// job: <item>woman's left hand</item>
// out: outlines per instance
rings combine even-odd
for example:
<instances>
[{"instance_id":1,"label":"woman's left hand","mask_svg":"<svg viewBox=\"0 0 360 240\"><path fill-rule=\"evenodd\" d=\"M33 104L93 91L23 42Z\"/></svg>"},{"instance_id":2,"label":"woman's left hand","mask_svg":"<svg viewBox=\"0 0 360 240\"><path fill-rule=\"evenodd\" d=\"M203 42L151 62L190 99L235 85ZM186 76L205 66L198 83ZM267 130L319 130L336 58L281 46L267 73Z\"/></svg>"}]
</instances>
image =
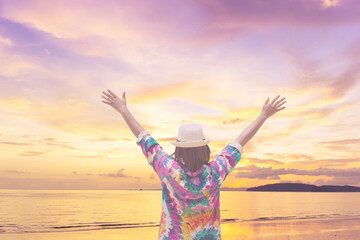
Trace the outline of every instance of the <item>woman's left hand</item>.
<instances>
[{"instance_id":1,"label":"woman's left hand","mask_svg":"<svg viewBox=\"0 0 360 240\"><path fill-rule=\"evenodd\" d=\"M121 99L108 89L107 90L109 93L103 91L102 93L103 93L102 97L108 101L101 101L109 105L114 108L114 109L118 111L122 111L122 110L126 109L126 99L125 92L123 92L123 95Z\"/></svg>"}]
</instances>

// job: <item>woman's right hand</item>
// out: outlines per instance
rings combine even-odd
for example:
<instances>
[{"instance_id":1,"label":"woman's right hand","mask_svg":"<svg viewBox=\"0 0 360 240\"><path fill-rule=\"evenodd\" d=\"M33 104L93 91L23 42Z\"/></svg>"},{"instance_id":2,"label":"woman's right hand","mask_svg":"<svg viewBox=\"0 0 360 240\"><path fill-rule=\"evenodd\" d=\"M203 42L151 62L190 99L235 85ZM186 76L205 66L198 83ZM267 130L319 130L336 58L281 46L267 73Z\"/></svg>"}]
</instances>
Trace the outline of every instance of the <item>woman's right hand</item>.
<instances>
[{"instance_id":1,"label":"woman's right hand","mask_svg":"<svg viewBox=\"0 0 360 240\"><path fill-rule=\"evenodd\" d=\"M282 101L286 98L284 97L276 102L276 98L277 99L281 96L279 95L275 98L269 103L269 96L267 99L264 104L262 108L262 110L261 114L268 118L273 115L277 112L285 108L285 106L280 108L278 108L286 102L287 101Z\"/></svg>"},{"instance_id":2,"label":"woman's right hand","mask_svg":"<svg viewBox=\"0 0 360 240\"><path fill-rule=\"evenodd\" d=\"M126 109L126 95L125 97L126 92L123 92L123 94L122 98L118 97L118 96L108 89L107 88L108 92L102 91L103 95L101 97L108 101L101 101L109 105L115 109L116 110L120 112Z\"/></svg>"}]
</instances>

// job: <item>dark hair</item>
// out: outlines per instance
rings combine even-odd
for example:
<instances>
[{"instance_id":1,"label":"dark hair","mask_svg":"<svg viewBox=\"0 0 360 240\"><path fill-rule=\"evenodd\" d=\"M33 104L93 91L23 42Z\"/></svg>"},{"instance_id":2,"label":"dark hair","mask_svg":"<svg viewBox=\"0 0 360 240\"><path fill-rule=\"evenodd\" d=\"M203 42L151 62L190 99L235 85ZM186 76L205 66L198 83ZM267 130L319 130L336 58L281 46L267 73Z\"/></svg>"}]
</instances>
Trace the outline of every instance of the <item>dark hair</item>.
<instances>
[{"instance_id":1,"label":"dark hair","mask_svg":"<svg viewBox=\"0 0 360 240\"><path fill-rule=\"evenodd\" d=\"M185 167L191 171L194 172L200 168L205 164L209 164L208 163L210 159L210 155L211 151L208 145L204 146L187 148L176 147L175 152L171 155L172 157L175 153L175 160L183 167Z\"/></svg>"}]
</instances>

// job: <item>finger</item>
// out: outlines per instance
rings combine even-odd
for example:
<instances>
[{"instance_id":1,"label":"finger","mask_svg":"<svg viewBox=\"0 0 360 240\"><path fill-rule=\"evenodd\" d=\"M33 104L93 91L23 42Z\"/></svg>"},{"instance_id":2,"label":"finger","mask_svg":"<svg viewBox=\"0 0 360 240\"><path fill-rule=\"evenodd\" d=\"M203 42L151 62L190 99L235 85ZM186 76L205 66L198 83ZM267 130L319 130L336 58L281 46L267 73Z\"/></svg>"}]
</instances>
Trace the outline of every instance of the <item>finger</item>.
<instances>
[{"instance_id":1,"label":"finger","mask_svg":"<svg viewBox=\"0 0 360 240\"><path fill-rule=\"evenodd\" d=\"M109 102L103 101L101 101L109 105L111 105Z\"/></svg>"},{"instance_id":2,"label":"finger","mask_svg":"<svg viewBox=\"0 0 360 240\"><path fill-rule=\"evenodd\" d=\"M279 101L276 101L274 105L276 106L278 104L286 98L284 96L283 98L278 100Z\"/></svg>"},{"instance_id":3,"label":"finger","mask_svg":"<svg viewBox=\"0 0 360 240\"><path fill-rule=\"evenodd\" d=\"M110 100L110 98L106 96L102 95L101 97L107 100Z\"/></svg>"},{"instance_id":4,"label":"finger","mask_svg":"<svg viewBox=\"0 0 360 240\"><path fill-rule=\"evenodd\" d=\"M283 102L275 107L277 107L277 108L284 104L285 103L287 102L285 101Z\"/></svg>"},{"instance_id":5,"label":"finger","mask_svg":"<svg viewBox=\"0 0 360 240\"><path fill-rule=\"evenodd\" d=\"M112 92L108 89L107 89L114 98L118 97Z\"/></svg>"},{"instance_id":6,"label":"finger","mask_svg":"<svg viewBox=\"0 0 360 240\"><path fill-rule=\"evenodd\" d=\"M113 98L113 96L103 91L104 95L108 96L109 98Z\"/></svg>"},{"instance_id":7,"label":"finger","mask_svg":"<svg viewBox=\"0 0 360 240\"><path fill-rule=\"evenodd\" d=\"M111 99L108 98L104 96L102 96L104 99L110 102L111 102Z\"/></svg>"},{"instance_id":8,"label":"finger","mask_svg":"<svg viewBox=\"0 0 360 240\"><path fill-rule=\"evenodd\" d=\"M278 107L282 104L286 102L286 99L285 101L283 100L282 100L277 102L273 105L277 107Z\"/></svg>"},{"instance_id":9,"label":"finger","mask_svg":"<svg viewBox=\"0 0 360 240\"><path fill-rule=\"evenodd\" d=\"M125 99L126 99L125 92L123 92L123 94L122 98Z\"/></svg>"},{"instance_id":10,"label":"finger","mask_svg":"<svg viewBox=\"0 0 360 240\"><path fill-rule=\"evenodd\" d=\"M269 100L269 96L265 102L265 104L267 104Z\"/></svg>"},{"instance_id":11,"label":"finger","mask_svg":"<svg viewBox=\"0 0 360 240\"><path fill-rule=\"evenodd\" d=\"M272 104L276 101L277 97L278 99L280 95L279 95L271 101L270 104Z\"/></svg>"},{"instance_id":12,"label":"finger","mask_svg":"<svg viewBox=\"0 0 360 240\"><path fill-rule=\"evenodd\" d=\"M281 109L287 108L285 106L277 110L278 111L283 110Z\"/></svg>"}]
</instances>

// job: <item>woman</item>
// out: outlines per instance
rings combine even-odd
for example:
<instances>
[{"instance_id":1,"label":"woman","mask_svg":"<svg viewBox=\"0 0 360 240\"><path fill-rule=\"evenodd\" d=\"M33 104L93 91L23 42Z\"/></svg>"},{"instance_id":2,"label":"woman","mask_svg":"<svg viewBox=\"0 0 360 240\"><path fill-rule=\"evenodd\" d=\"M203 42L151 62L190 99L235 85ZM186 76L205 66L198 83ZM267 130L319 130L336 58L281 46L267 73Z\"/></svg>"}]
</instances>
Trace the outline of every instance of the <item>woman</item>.
<instances>
[{"instance_id":1,"label":"woman","mask_svg":"<svg viewBox=\"0 0 360 240\"><path fill-rule=\"evenodd\" d=\"M121 113L130 129L137 138L136 142L141 148L149 163L157 174L162 184L162 212L158 239L171 239L212 240L221 239L220 216L220 205L219 201L220 187L227 176L234 168L241 158L243 147L255 134L266 119L286 107L278 108L285 103L284 98L277 101L279 95L270 102L268 97L263 105L261 114L232 142L227 145L215 159L210 162L210 149L208 145L210 139L204 137L200 124L185 124L180 126L176 142L170 142L177 147L173 155L167 155L156 141L135 119L127 108L125 92L123 92L122 98L117 97L114 93L109 90L103 93L104 102Z\"/></svg>"}]
</instances>

